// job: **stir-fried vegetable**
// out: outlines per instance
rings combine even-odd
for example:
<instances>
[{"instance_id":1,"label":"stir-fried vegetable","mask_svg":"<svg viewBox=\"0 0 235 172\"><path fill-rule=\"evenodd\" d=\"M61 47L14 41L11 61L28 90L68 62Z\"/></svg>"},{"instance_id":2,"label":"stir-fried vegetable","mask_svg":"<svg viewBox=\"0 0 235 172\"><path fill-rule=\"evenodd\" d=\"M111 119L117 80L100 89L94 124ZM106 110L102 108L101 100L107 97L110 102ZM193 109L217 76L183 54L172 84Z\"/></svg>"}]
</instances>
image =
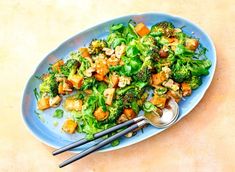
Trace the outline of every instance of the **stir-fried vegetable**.
<instances>
[{"instance_id":1,"label":"stir-fried vegetable","mask_svg":"<svg viewBox=\"0 0 235 172\"><path fill-rule=\"evenodd\" d=\"M50 66L49 72L41 77L42 81L39 87L39 93L34 89L35 96L38 102L38 109L43 110L58 106L62 100L61 95L68 95L63 102L64 109L72 114L72 118L67 119L61 129L70 134L76 132L86 133L88 139L92 138L93 134L106 129L117 124L135 118L141 110L148 112L155 111L160 113L162 109L166 107L169 99L173 98L176 102L180 101L182 97L191 95L194 89L198 88L202 83L202 76L208 75L211 62L205 57L206 49L200 44L198 39L186 35L181 28L176 28L172 23L165 21L155 24L150 29L143 23L136 24L133 20L126 25L121 23L112 25L107 39L93 39L90 43L88 47L82 47L77 51L71 53L70 57L66 62L59 60ZM57 118L63 118L63 110L57 109L53 116ZM116 141L113 145L117 145L120 141ZM151 98L148 97L152 91Z\"/></svg>"}]
</instances>

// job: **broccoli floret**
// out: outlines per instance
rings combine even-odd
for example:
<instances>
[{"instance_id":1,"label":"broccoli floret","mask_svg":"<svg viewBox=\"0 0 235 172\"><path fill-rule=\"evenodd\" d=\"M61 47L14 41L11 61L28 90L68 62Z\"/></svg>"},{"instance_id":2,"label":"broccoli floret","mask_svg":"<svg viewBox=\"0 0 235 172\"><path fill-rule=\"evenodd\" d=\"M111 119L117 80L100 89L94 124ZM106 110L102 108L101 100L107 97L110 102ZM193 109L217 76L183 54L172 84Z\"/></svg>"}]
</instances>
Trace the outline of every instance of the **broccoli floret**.
<instances>
[{"instance_id":1,"label":"broccoli floret","mask_svg":"<svg viewBox=\"0 0 235 172\"><path fill-rule=\"evenodd\" d=\"M172 23L165 21L161 22L156 24L157 25L152 26L151 31L152 34L159 35L163 35L169 37L173 35L174 31L174 25Z\"/></svg>"},{"instance_id":2,"label":"broccoli floret","mask_svg":"<svg viewBox=\"0 0 235 172\"><path fill-rule=\"evenodd\" d=\"M110 31L113 32L122 32L124 28L124 25L121 23L117 24L114 24L110 27Z\"/></svg>"},{"instance_id":3,"label":"broccoli floret","mask_svg":"<svg viewBox=\"0 0 235 172\"><path fill-rule=\"evenodd\" d=\"M120 32L113 32L115 33L111 33L107 38L107 43L109 47L114 48L117 46L123 44L121 43L126 43L126 41L122 36Z\"/></svg>"},{"instance_id":4,"label":"broccoli floret","mask_svg":"<svg viewBox=\"0 0 235 172\"><path fill-rule=\"evenodd\" d=\"M202 82L200 77L194 76L193 76L189 82L191 88L194 89L198 88L201 84Z\"/></svg>"},{"instance_id":5,"label":"broccoli floret","mask_svg":"<svg viewBox=\"0 0 235 172\"><path fill-rule=\"evenodd\" d=\"M148 82L151 75L151 71L147 68L146 67L142 69L135 75L134 74L134 78L136 81L147 82Z\"/></svg>"},{"instance_id":6,"label":"broccoli floret","mask_svg":"<svg viewBox=\"0 0 235 172\"><path fill-rule=\"evenodd\" d=\"M143 37L142 37L140 41L141 41L142 44L150 47L156 46L157 42L154 38L155 37L149 36L151 35L147 35Z\"/></svg>"},{"instance_id":7,"label":"broccoli floret","mask_svg":"<svg viewBox=\"0 0 235 172\"><path fill-rule=\"evenodd\" d=\"M189 68L191 72L192 75L195 76L208 75L209 73L208 69L209 69L211 65L211 61L207 59L208 60L192 60L188 63L190 63L190 67Z\"/></svg>"},{"instance_id":8,"label":"broccoli floret","mask_svg":"<svg viewBox=\"0 0 235 172\"><path fill-rule=\"evenodd\" d=\"M181 32L177 32L176 34L175 32L175 35L179 42L179 44L184 44L185 42L185 40L187 36L185 33Z\"/></svg>"},{"instance_id":9,"label":"broccoli floret","mask_svg":"<svg viewBox=\"0 0 235 172\"><path fill-rule=\"evenodd\" d=\"M135 89L136 87L134 85L130 85L123 88L120 88L116 90L116 94L119 95L124 95L127 91L131 89Z\"/></svg>"},{"instance_id":10,"label":"broccoli floret","mask_svg":"<svg viewBox=\"0 0 235 172\"><path fill-rule=\"evenodd\" d=\"M146 101L148 102L145 102L143 106L143 110L146 112L151 112L157 109L157 107L150 102Z\"/></svg>"},{"instance_id":11,"label":"broccoli floret","mask_svg":"<svg viewBox=\"0 0 235 172\"><path fill-rule=\"evenodd\" d=\"M80 65L79 61L78 61L74 59L70 59L65 63L66 64L62 66L61 69L62 74L67 77L69 76L71 72L74 73L76 72L76 70Z\"/></svg>"},{"instance_id":12,"label":"broccoli floret","mask_svg":"<svg viewBox=\"0 0 235 172\"><path fill-rule=\"evenodd\" d=\"M117 99L122 101L125 107L130 107L132 102L141 97L144 91L144 89L139 89L138 86L132 85L126 87L125 88L119 89L116 92L117 97L116 97Z\"/></svg>"},{"instance_id":13,"label":"broccoli floret","mask_svg":"<svg viewBox=\"0 0 235 172\"><path fill-rule=\"evenodd\" d=\"M135 89L131 89L129 90L124 94L126 95L121 96L121 100L122 100L124 105L126 106L130 106L132 102L136 100L138 97L138 93Z\"/></svg>"},{"instance_id":14,"label":"broccoli floret","mask_svg":"<svg viewBox=\"0 0 235 172\"><path fill-rule=\"evenodd\" d=\"M172 67L173 75L173 79L177 82L182 82L190 79L191 76L197 76L208 75L209 73L209 69L211 65L211 61L207 59L205 60L196 60L192 58L183 57L185 58L178 59L174 65Z\"/></svg>"},{"instance_id":15,"label":"broccoli floret","mask_svg":"<svg viewBox=\"0 0 235 172\"><path fill-rule=\"evenodd\" d=\"M109 116L106 122L115 122L117 119L122 113L124 106L122 101L120 100L115 100L112 105L113 106L108 107L109 112Z\"/></svg>"},{"instance_id":16,"label":"broccoli floret","mask_svg":"<svg viewBox=\"0 0 235 172\"><path fill-rule=\"evenodd\" d=\"M83 83L81 89L82 90L91 89L94 85L96 80L95 79L94 77L87 77L89 78L85 78L83 81Z\"/></svg>"},{"instance_id":17,"label":"broccoli floret","mask_svg":"<svg viewBox=\"0 0 235 172\"><path fill-rule=\"evenodd\" d=\"M97 86L96 87L99 93L104 94L102 93L106 90L104 89L107 89L108 85L104 82L97 82Z\"/></svg>"},{"instance_id":18,"label":"broccoli floret","mask_svg":"<svg viewBox=\"0 0 235 172\"><path fill-rule=\"evenodd\" d=\"M168 89L167 88L162 86L159 86L153 91L159 95L164 95L166 93Z\"/></svg>"},{"instance_id":19,"label":"broccoli floret","mask_svg":"<svg viewBox=\"0 0 235 172\"><path fill-rule=\"evenodd\" d=\"M107 47L107 45L106 41L102 40L95 39L93 40L92 40L89 46L89 53L93 55L96 55L100 53L101 51L102 53L102 49L106 47Z\"/></svg>"},{"instance_id":20,"label":"broccoli floret","mask_svg":"<svg viewBox=\"0 0 235 172\"><path fill-rule=\"evenodd\" d=\"M173 79L177 82L183 82L185 80L189 79L191 75L189 70L187 66L183 65L181 61L179 60L177 60L177 63L172 67L173 73Z\"/></svg>"},{"instance_id":21,"label":"broccoli floret","mask_svg":"<svg viewBox=\"0 0 235 172\"><path fill-rule=\"evenodd\" d=\"M174 71L173 73L173 77L176 82L183 82L183 81L188 79L190 77L190 73L188 69L184 66L183 66L179 69Z\"/></svg>"},{"instance_id":22,"label":"broccoli floret","mask_svg":"<svg viewBox=\"0 0 235 172\"><path fill-rule=\"evenodd\" d=\"M159 48L156 46L150 49L150 54L149 52L150 57L151 57L156 60L159 60L160 59L159 52Z\"/></svg>"},{"instance_id":23,"label":"broccoli floret","mask_svg":"<svg viewBox=\"0 0 235 172\"><path fill-rule=\"evenodd\" d=\"M192 57L194 54L194 52L190 50L187 49L184 45L180 44L179 43L176 47L175 51L175 55L187 57Z\"/></svg>"},{"instance_id":24,"label":"broccoli floret","mask_svg":"<svg viewBox=\"0 0 235 172\"><path fill-rule=\"evenodd\" d=\"M152 58L150 57L146 57L144 60L144 61L140 69L137 74L132 77L137 81L146 82L148 82L151 74L150 68L151 70L153 65Z\"/></svg>"},{"instance_id":25,"label":"broccoli floret","mask_svg":"<svg viewBox=\"0 0 235 172\"><path fill-rule=\"evenodd\" d=\"M49 75L43 79L43 82L41 83L39 87L40 93L42 95L50 96L51 97L55 97L58 93L58 83L57 83L54 75L51 74Z\"/></svg>"}]
</instances>

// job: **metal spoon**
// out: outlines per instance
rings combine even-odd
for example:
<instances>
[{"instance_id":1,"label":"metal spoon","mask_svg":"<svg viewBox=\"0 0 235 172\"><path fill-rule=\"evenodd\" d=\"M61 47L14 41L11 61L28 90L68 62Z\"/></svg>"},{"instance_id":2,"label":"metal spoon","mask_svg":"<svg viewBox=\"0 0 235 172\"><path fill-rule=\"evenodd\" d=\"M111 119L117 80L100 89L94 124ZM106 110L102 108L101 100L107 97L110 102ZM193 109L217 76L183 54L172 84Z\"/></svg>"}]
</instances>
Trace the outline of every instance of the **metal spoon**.
<instances>
[{"instance_id":1,"label":"metal spoon","mask_svg":"<svg viewBox=\"0 0 235 172\"><path fill-rule=\"evenodd\" d=\"M167 108L163 109L163 112L161 116L155 111L153 111L149 113L145 113L141 118L143 118L144 119L137 123L132 125L124 130L102 141L74 156L66 160L59 165L60 169L61 168L69 164L86 156L91 153L108 144L120 137L134 130L147 124L150 124L155 127L160 128L165 128L171 126L177 119L179 115L179 108L177 103L172 99L169 100Z\"/></svg>"}]
</instances>

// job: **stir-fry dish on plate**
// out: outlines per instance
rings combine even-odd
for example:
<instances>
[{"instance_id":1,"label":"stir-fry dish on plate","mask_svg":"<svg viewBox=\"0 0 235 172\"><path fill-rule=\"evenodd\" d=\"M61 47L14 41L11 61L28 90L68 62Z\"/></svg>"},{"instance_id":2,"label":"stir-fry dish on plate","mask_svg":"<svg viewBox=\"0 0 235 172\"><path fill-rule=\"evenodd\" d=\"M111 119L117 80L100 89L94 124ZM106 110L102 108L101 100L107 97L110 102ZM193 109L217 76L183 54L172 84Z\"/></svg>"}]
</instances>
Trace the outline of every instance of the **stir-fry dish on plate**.
<instances>
[{"instance_id":1,"label":"stir-fry dish on plate","mask_svg":"<svg viewBox=\"0 0 235 172\"><path fill-rule=\"evenodd\" d=\"M49 108L56 108L62 103L64 109L55 109L53 116L56 118L61 118L65 110L72 115L63 122L62 130L70 135L76 132L85 133L87 138L92 138L94 134L108 128L136 117L140 111L149 112L155 110L161 114L161 110L167 106L169 99L173 98L176 102L180 102L185 96L190 96L193 90L198 88L202 83L201 76L209 74L209 69L211 65L211 61L205 56L207 49L200 44L200 40L184 33L182 28L175 28L172 23L165 21L157 23L149 28L143 23L136 23L132 21L125 24L120 23L111 25L109 35L104 39L93 39L87 47L82 47L70 54L69 58L65 60L61 59L56 62L49 67L48 72L39 77L41 84L34 91L37 101L38 110L44 111ZM112 146L118 145L118 141L115 141ZM126 136L131 137L135 133L131 133Z\"/></svg>"}]
</instances>

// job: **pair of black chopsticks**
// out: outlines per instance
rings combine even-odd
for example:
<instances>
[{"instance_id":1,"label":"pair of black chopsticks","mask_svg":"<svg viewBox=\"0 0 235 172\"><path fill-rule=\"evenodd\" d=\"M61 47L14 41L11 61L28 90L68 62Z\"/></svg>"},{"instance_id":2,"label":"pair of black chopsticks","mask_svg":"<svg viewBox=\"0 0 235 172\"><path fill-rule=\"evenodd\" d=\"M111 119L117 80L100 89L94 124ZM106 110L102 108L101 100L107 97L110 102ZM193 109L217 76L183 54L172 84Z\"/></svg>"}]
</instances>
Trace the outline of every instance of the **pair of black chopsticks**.
<instances>
[{"instance_id":1,"label":"pair of black chopsticks","mask_svg":"<svg viewBox=\"0 0 235 172\"><path fill-rule=\"evenodd\" d=\"M52 152L53 155L57 155L64 152L72 149L85 144L92 141L104 136L112 132L122 128L126 126L130 126L129 127L114 135L94 145L78 154L75 155L61 163L59 166L61 168L73 162L82 158L91 153L108 144L120 137L132 131L137 128L142 126L147 123L144 123L146 122L141 123L138 121L143 121L144 120L144 116L140 116L133 119L120 124L103 131L95 134L93 139L89 140L88 140L85 138L82 139L60 148ZM139 123L135 123L137 122L139 122Z\"/></svg>"}]
</instances>

